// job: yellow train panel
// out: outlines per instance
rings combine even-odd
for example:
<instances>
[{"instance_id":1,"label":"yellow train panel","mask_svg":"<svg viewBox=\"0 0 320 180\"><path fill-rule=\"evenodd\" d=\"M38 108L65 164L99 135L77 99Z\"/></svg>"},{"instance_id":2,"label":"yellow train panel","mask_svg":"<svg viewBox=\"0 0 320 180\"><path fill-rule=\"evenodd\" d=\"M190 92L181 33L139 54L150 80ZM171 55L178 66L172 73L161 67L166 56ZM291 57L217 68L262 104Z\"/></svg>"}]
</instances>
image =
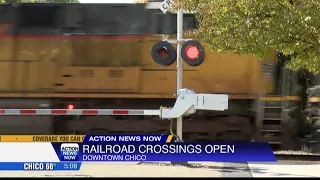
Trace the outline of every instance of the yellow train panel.
<instances>
[{"instance_id":1,"label":"yellow train panel","mask_svg":"<svg viewBox=\"0 0 320 180\"><path fill-rule=\"evenodd\" d=\"M176 80L175 75L176 77L176 72L174 71L143 71L142 82L143 82L142 87L142 93L153 94L175 94L176 92Z\"/></svg>"},{"instance_id":2,"label":"yellow train panel","mask_svg":"<svg viewBox=\"0 0 320 180\"><path fill-rule=\"evenodd\" d=\"M119 97L114 94L122 94L126 97L169 97L176 93L176 63L166 68L153 62L150 53L152 46L161 39L161 35L149 35L144 33L129 35L125 33L116 35L106 33L90 35L67 35L51 32L42 33L42 28L35 28L33 32L18 26L20 37L13 36L14 29L8 30L8 25L0 25L0 34L7 37L1 39L0 46L1 50L0 57L0 91L23 92L29 92L52 93L52 97L57 92L74 93L69 96L78 97L89 97L88 93L109 93L108 97ZM206 49L204 63L198 67L192 67L183 62L183 87L193 88L196 92L207 93L224 93L231 94L230 98L242 98L255 97L262 89L266 88L268 93L273 92L273 82L272 78L267 78L267 86L263 85L262 79L261 63L257 58L251 55L240 55L229 53L217 53ZM145 23L151 26L148 22L141 22L136 19L127 22L132 23L132 27ZM270 52L270 57L265 59L275 63L275 54ZM96 31L103 27L96 25ZM170 36L169 39L175 39L175 36Z\"/></svg>"},{"instance_id":3,"label":"yellow train panel","mask_svg":"<svg viewBox=\"0 0 320 180\"><path fill-rule=\"evenodd\" d=\"M10 57L12 57L13 41L11 38L1 38L0 43L0 47L1 51L0 56L0 63L2 63L2 61L7 61L13 59Z\"/></svg>"},{"instance_id":4,"label":"yellow train panel","mask_svg":"<svg viewBox=\"0 0 320 180\"><path fill-rule=\"evenodd\" d=\"M112 37L108 38L89 38L73 39L69 39L73 53L72 62L73 65L80 65L99 66L103 65L120 67L119 66L129 67L127 66L136 66L139 64L140 56L140 52L141 52L139 44L140 44L139 39L128 36L129 37L123 37L123 39L113 39Z\"/></svg>"},{"instance_id":5,"label":"yellow train panel","mask_svg":"<svg viewBox=\"0 0 320 180\"><path fill-rule=\"evenodd\" d=\"M0 90L3 91L7 91L11 90L10 85L11 70L11 67L12 63L7 61L3 62L0 61Z\"/></svg>"},{"instance_id":6,"label":"yellow train panel","mask_svg":"<svg viewBox=\"0 0 320 180\"><path fill-rule=\"evenodd\" d=\"M38 68L38 77L36 78L38 81L38 85L40 90L54 90L55 77L57 73L58 71L59 73L58 65L57 65L58 63L55 55L48 55L48 56L37 63L35 63L35 69Z\"/></svg>"},{"instance_id":7,"label":"yellow train panel","mask_svg":"<svg viewBox=\"0 0 320 180\"><path fill-rule=\"evenodd\" d=\"M48 72L44 74L40 74L39 68L40 63L38 62L30 62L28 66L28 73L25 74L25 76L28 76L27 81L27 90L30 91L39 91L40 87L40 83L39 82L52 82L52 74L55 74L51 72L55 71L54 70L54 67L51 68L46 71ZM46 79L46 81L45 80L41 81L39 81L39 77L47 78Z\"/></svg>"},{"instance_id":8,"label":"yellow train panel","mask_svg":"<svg viewBox=\"0 0 320 180\"><path fill-rule=\"evenodd\" d=\"M137 93L140 91L141 77L141 72L140 67L107 67L73 66L69 66L64 68L61 72L57 73L56 81L55 85L55 89L59 91L71 91L94 92L118 92Z\"/></svg>"},{"instance_id":9,"label":"yellow train panel","mask_svg":"<svg viewBox=\"0 0 320 180\"><path fill-rule=\"evenodd\" d=\"M77 39L67 38L63 39L23 38L16 38L15 41L18 62L11 56L11 63L5 62L0 62L1 73L3 77L0 82L0 89L3 91L47 91L98 92L119 93L119 92L154 94L175 94L176 80L175 64L168 67L164 67L154 63L150 55L150 50L152 46L156 41L160 40L159 37L147 38L132 38L128 37L125 39L91 38ZM190 87L199 92L239 94L258 94L261 89L261 79L262 73L260 67L260 61L251 55L239 55L227 53L216 53L206 49L206 57L204 63L198 67L190 67L184 63L183 83L184 87ZM267 92L273 92L272 81L269 77L268 81ZM2 56L3 61L8 55ZM9 42L9 38L5 39Z\"/></svg>"},{"instance_id":10,"label":"yellow train panel","mask_svg":"<svg viewBox=\"0 0 320 180\"><path fill-rule=\"evenodd\" d=\"M43 57L47 55L49 51L51 51L54 46L56 39L41 39L23 38L15 38L14 40L15 42L13 43L14 53L13 53L11 58L15 60L22 61L33 61L42 59Z\"/></svg>"}]
</instances>

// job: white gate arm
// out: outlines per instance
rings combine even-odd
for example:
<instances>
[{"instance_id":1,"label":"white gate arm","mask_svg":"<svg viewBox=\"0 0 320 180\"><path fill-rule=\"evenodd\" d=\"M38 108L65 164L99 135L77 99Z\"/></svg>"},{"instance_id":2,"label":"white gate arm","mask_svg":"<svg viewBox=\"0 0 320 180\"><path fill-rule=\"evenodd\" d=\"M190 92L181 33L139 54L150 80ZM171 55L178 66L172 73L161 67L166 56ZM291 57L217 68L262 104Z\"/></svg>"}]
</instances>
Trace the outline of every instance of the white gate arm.
<instances>
[{"instance_id":1,"label":"white gate arm","mask_svg":"<svg viewBox=\"0 0 320 180\"><path fill-rule=\"evenodd\" d=\"M223 111L228 109L228 95L208 94L196 94L193 90L189 89L180 89L179 92L178 97L173 108L164 108L162 107L158 110L152 110L130 109L0 109L0 116L14 116L18 115L23 116L27 115L40 116L54 116L73 115L96 116L114 116L118 115L127 116L135 116L139 115L144 116L158 116L162 119L168 119L177 118L183 116L187 116L196 112L196 110L208 110Z\"/></svg>"}]
</instances>

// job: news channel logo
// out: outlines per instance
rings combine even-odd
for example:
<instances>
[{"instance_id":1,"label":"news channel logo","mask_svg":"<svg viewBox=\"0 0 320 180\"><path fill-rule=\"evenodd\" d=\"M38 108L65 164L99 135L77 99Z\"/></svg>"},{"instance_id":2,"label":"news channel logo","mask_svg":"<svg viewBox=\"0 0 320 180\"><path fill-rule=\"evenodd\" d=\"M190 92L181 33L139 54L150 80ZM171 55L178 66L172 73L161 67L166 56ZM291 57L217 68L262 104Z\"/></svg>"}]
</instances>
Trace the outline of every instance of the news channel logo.
<instances>
[{"instance_id":1,"label":"news channel logo","mask_svg":"<svg viewBox=\"0 0 320 180\"><path fill-rule=\"evenodd\" d=\"M79 157L79 145L76 143L63 143L64 144L61 144L60 149L61 155L61 159L59 160L64 161L78 161Z\"/></svg>"}]
</instances>

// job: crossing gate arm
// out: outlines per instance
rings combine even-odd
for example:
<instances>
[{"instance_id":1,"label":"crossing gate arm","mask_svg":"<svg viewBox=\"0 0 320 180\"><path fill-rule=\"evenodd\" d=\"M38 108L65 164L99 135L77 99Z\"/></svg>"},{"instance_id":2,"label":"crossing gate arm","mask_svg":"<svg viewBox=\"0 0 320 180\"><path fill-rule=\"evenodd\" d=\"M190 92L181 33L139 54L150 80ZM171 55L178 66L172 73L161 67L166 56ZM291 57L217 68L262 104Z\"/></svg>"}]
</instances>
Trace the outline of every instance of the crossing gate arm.
<instances>
[{"instance_id":1,"label":"crossing gate arm","mask_svg":"<svg viewBox=\"0 0 320 180\"><path fill-rule=\"evenodd\" d=\"M130 109L70 109L19 109L0 109L0 115L44 115L42 116L61 115L89 115L94 116L92 115L101 116L109 116L124 115L131 116L129 115L135 116L139 115L144 116L151 116L155 115L160 116L160 110L150 110Z\"/></svg>"},{"instance_id":2,"label":"crossing gate arm","mask_svg":"<svg viewBox=\"0 0 320 180\"><path fill-rule=\"evenodd\" d=\"M87 115L94 116L92 115L101 116L114 116L118 115L129 116L135 116L139 115L144 116L158 116L162 119L168 119L177 118L183 116L187 116L193 114L198 110L208 110L223 111L228 109L228 95L218 94L196 94L193 90L189 89L181 89L178 94L178 97L173 108L165 108L161 107L157 110L126 109L0 109L0 116L25 115L51 116L52 115Z\"/></svg>"}]
</instances>

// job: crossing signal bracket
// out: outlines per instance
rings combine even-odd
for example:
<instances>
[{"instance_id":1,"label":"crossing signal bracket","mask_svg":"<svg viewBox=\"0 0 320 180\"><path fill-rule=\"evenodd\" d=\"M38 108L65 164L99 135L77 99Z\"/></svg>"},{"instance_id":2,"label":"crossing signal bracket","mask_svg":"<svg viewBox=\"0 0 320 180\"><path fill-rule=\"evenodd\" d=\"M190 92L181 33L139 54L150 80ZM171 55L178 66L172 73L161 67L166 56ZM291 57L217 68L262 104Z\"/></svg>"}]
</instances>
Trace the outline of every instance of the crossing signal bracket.
<instances>
[{"instance_id":1,"label":"crossing signal bracket","mask_svg":"<svg viewBox=\"0 0 320 180\"><path fill-rule=\"evenodd\" d=\"M197 109L198 110L224 111L228 109L228 95L222 94L197 94L191 89L186 88L188 89L181 89L179 90L177 99L173 108L169 108L163 109L161 113L159 114L161 119L171 119L178 118L184 116L188 116L195 113Z\"/></svg>"}]
</instances>

